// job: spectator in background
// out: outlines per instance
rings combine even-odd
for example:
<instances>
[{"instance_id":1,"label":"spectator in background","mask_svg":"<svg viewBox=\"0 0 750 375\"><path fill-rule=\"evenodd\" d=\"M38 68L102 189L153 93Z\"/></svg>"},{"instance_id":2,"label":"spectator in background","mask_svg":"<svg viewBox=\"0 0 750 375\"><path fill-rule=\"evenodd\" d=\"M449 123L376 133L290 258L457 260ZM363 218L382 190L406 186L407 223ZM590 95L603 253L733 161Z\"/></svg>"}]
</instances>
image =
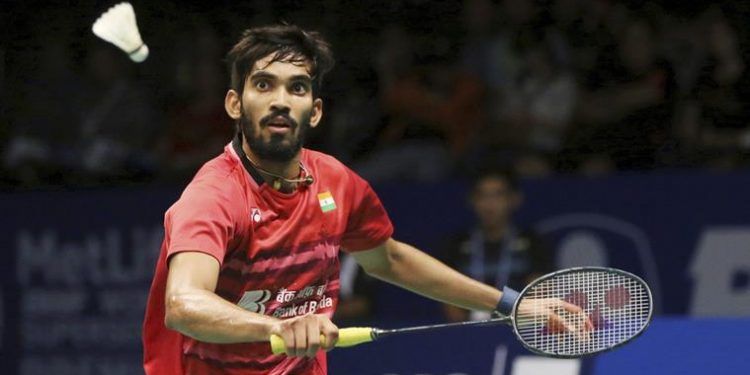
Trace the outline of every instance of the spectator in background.
<instances>
[{"instance_id":1,"label":"spectator in background","mask_svg":"<svg viewBox=\"0 0 750 375\"><path fill-rule=\"evenodd\" d=\"M18 5L10 14L28 15L3 36L5 90L0 117L0 165L9 184L18 186L73 185L111 179L114 170L128 181L153 168L153 148L157 150L168 179L184 180L184 173L215 152L227 125L217 118L216 97L210 94L225 77L219 70L223 38L245 25L249 14L255 25L291 18L322 24L347 57L328 89L328 127L311 133L310 145L335 154L375 181L397 180L438 181L454 173L471 174L482 159L512 164L524 175L547 174L549 159L558 158L558 171L602 172L670 166L717 166L734 169L746 163L750 146L747 60L745 10L739 2L724 2L718 5L597 0L470 0L435 4L411 1L350 3L333 0L316 5L228 2L220 5L167 3L144 7L138 16L149 43L158 54L141 65L130 64L119 51L106 58L80 42L96 14L93 8ZM107 112L108 100L136 111ZM113 71L123 85L92 77L106 75ZM562 131L566 133L561 153L554 146ZM565 95L571 74L577 94ZM575 110L569 122L565 118L572 98ZM531 120L541 106L545 121ZM543 56L564 56L564 65ZM154 148L152 130L158 132L159 148ZM539 39L553 46L547 50L539 47ZM134 140L144 134L149 146ZM155 113L163 113L166 121L160 122Z\"/></svg>"},{"instance_id":2,"label":"spectator in background","mask_svg":"<svg viewBox=\"0 0 750 375\"><path fill-rule=\"evenodd\" d=\"M668 141L671 132L675 105L675 78L671 66L660 58L654 48L655 32L644 19L631 18L619 36L616 62L597 74L599 78L598 89L591 89L581 95L576 115L577 127L571 131L565 163L575 164L580 169L605 171L614 167L620 170L642 170L657 167L658 152Z\"/></svg>"},{"instance_id":3,"label":"spectator in background","mask_svg":"<svg viewBox=\"0 0 750 375\"><path fill-rule=\"evenodd\" d=\"M549 33L555 35L554 39L565 41L568 52L571 67L579 84L591 90L601 88L601 85L609 80L609 75L618 60L617 55L618 38L627 20L628 11L624 4L602 0L555 0L550 8Z\"/></svg>"},{"instance_id":4,"label":"spectator in background","mask_svg":"<svg viewBox=\"0 0 750 375\"><path fill-rule=\"evenodd\" d=\"M552 160L561 147L563 134L570 121L576 101L576 81L569 67L569 47L562 32L549 32L542 22L538 8L531 2L511 0L503 1L498 9L488 0L472 0L464 3L464 17L467 34L463 56L463 69L479 78L485 94L484 110L487 120L481 130L481 137L475 138L464 166L470 170L481 160L494 160L502 164L512 164L522 176L538 176L550 174L553 164Z\"/></svg>"},{"instance_id":5,"label":"spectator in background","mask_svg":"<svg viewBox=\"0 0 750 375\"><path fill-rule=\"evenodd\" d=\"M315 129L311 134L311 147L318 147L330 152L343 162L351 162L356 159L364 152L371 151L374 144L371 140L376 139L381 125L381 112L374 85L363 84L362 81L374 80L375 73L365 70L360 77L341 76L337 82L339 86L328 87L329 97L327 129Z\"/></svg>"},{"instance_id":6,"label":"spectator in background","mask_svg":"<svg viewBox=\"0 0 750 375\"><path fill-rule=\"evenodd\" d=\"M388 106L394 96L398 94L403 83L414 85L417 80L417 71L415 41L411 34L402 26L392 24L385 27L381 33L380 45L374 57L374 63L378 78L378 86L382 126L370 147L371 153L362 160L354 164L353 169L372 183L398 179L413 180L435 180L443 177L446 171L441 167L448 164L448 155L439 133L432 128L423 126L405 113L392 113Z\"/></svg>"},{"instance_id":7,"label":"spectator in background","mask_svg":"<svg viewBox=\"0 0 750 375\"><path fill-rule=\"evenodd\" d=\"M490 98L499 93L517 68L518 62L507 52L510 48L508 38L498 30L499 18L499 11L491 0L467 0L463 2L462 15L463 26L465 30L461 60L462 69L468 73L478 78L489 94ZM487 103L489 108L496 103Z\"/></svg>"},{"instance_id":8,"label":"spectator in background","mask_svg":"<svg viewBox=\"0 0 750 375\"><path fill-rule=\"evenodd\" d=\"M84 111L84 89L81 78L73 69L66 38L60 30L55 29L41 32L32 42L33 48L28 57L30 64L26 66L28 78L14 93L14 99L17 103L16 112L11 120L12 126L9 130L9 140L2 153L3 164L11 172L16 183L32 186L36 185L65 183L72 178L70 172L80 165L77 148L80 141L78 130Z\"/></svg>"},{"instance_id":9,"label":"spectator in background","mask_svg":"<svg viewBox=\"0 0 750 375\"><path fill-rule=\"evenodd\" d=\"M468 141L483 121L481 104L481 88L478 82L447 63L436 63L421 67L416 64L415 42L404 28L393 26L384 29L382 46L376 60L379 81L380 99L384 120L384 125L372 155L355 166L356 171L373 183L391 180L433 182L445 178L452 169L454 160L464 152Z\"/></svg>"},{"instance_id":10,"label":"spectator in background","mask_svg":"<svg viewBox=\"0 0 750 375\"><path fill-rule=\"evenodd\" d=\"M471 173L476 171L474 166L479 165L479 160L495 160L504 164L511 163L513 159L524 146L524 132L519 132L519 125L507 119L507 110L512 100L518 93L524 66L522 49L526 47L530 36L535 35L535 17L536 9L531 2L520 0L505 0L496 6L489 0L470 0L464 2L463 17L466 37L462 54L462 69L478 79L482 96L482 121L479 136L475 138L463 163L463 168Z\"/></svg>"},{"instance_id":11,"label":"spectator in background","mask_svg":"<svg viewBox=\"0 0 750 375\"><path fill-rule=\"evenodd\" d=\"M550 271L552 267L550 251L539 236L530 231L517 227L512 220L513 213L521 206L523 197L518 188L514 174L508 171L496 169L487 169L479 173L472 185L468 200L477 218L476 226L467 233L461 233L447 240L443 248L442 261L467 275L490 285L506 285L520 291L524 286L537 277ZM490 317L479 312L471 312L451 306L443 305L443 314L448 321L462 321L468 318L477 320Z\"/></svg>"},{"instance_id":12,"label":"spectator in background","mask_svg":"<svg viewBox=\"0 0 750 375\"><path fill-rule=\"evenodd\" d=\"M227 118L224 107L223 96L226 79L221 61L221 44L215 31L204 23L193 32L185 34L179 39L178 54L183 57L178 60L174 75L174 87L178 90L176 99L168 111L167 124L159 141L159 150L165 178L182 180L188 178L210 157L221 152L227 138L233 134L234 128L231 119Z\"/></svg>"},{"instance_id":13,"label":"spectator in background","mask_svg":"<svg viewBox=\"0 0 750 375\"><path fill-rule=\"evenodd\" d=\"M131 181L150 178L156 169L156 157L153 151L160 122L152 99L134 77L134 65L130 63L122 52L111 46L98 43L89 50L86 63L86 70L88 81L88 89L85 105L85 111L79 129L79 135L81 143L80 166L85 173L95 180L103 182L113 180Z\"/></svg>"},{"instance_id":14,"label":"spectator in background","mask_svg":"<svg viewBox=\"0 0 750 375\"><path fill-rule=\"evenodd\" d=\"M515 95L508 96L504 106L502 121L507 129L511 129L520 138L518 153L514 159L515 171L524 176L541 176L551 173L554 155L560 151L565 133L570 122L577 98L576 83L572 74L567 68L567 54L566 47L562 41L556 44L548 36L543 36L523 50L524 68L517 84Z\"/></svg>"},{"instance_id":15,"label":"spectator in background","mask_svg":"<svg viewBox=\"0 0 750 375\"><path fill-rule=\"evenodd\" d=\"M741 157L750 150L750 109L748 102L750 95L750 75L740 50L738 35L725 16L718 8L709 8L697 21L697 30L701 30L699 39L704 58L696 74L696 79L689 92L687 104L683 109L682 132L683 140L695 155L692 162L725 168L738 167L741 162Z\"/></svg>"}]
</instances>

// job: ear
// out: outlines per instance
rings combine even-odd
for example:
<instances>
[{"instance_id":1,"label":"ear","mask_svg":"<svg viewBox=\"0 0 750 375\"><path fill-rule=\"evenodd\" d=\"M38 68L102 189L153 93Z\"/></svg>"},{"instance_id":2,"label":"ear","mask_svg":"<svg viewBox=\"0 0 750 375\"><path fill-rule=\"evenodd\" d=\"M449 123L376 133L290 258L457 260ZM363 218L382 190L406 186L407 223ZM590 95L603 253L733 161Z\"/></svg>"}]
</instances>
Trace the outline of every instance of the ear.
<instances>
[{"instance_id":1,"label":"ear","mask_svg":"<svg viewBox=\"0 0 750 375\"><path fill-rule=\"evenodd\" d=\"M323 102L321 98L317 98L313 100L312 114L311 112L310 123L311 127L316 127L319 123L323 115Z\"/></svg>"},{"instance_id":2,"label":"ear","mask_svg":"<svg viewBox=\"0 0 750 375\"><path fill-rule=\"evenodd\" d=\"M225 109L230 118L235 120L239 120L242 112L241 105L241 97L234 89L229 89L225 97Z\"/></svg>"}]
</instances>

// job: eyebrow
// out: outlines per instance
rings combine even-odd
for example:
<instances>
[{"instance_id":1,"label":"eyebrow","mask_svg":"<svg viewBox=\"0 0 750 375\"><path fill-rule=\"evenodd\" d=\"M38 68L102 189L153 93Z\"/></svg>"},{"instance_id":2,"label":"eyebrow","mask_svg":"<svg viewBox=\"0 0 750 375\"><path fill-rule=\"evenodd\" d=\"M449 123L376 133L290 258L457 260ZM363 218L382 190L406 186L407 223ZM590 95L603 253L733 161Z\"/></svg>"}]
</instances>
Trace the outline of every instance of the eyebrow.
<instances>
[{"instance_id":1,"label":"eyebrow","mask_svg":"<svg viewBox=\"0 0 750 375\"><path fill-rule=\"evenodd\" d=\"M263 71L256 71L252 73L251 73L249 78L252 79L262 78L271 79L275 79L278 77L277 76L267 72Z\"/></svg>"},{"instance_id":2,"label":"eyebrow","mask_svg":"<svg viewBox=\"0 0 750 375\"><path fill-rule=\"evenodd\" d=\"M290 76L290 81L302 81L306 83L310 83L312 82L312 78L308 75L302 74L298 75L295 75L291 77Z\"/></svg>"},{"instance_id":3,"label":"eyebrow","mask_svg":"<svg viewBox=\"0 0 750 375\"><path fill-rule=\"evenodd\" d=\"M254 79L262 78L274 80L278 78L276 75L269 73L265 71L255 71L249 77L251 80ZM294 75L289 78L290 81L302 81L307 83L311 83L313 78L308 75L304 74L300 74L298 75Z\"/></svg>"}]
</instances>

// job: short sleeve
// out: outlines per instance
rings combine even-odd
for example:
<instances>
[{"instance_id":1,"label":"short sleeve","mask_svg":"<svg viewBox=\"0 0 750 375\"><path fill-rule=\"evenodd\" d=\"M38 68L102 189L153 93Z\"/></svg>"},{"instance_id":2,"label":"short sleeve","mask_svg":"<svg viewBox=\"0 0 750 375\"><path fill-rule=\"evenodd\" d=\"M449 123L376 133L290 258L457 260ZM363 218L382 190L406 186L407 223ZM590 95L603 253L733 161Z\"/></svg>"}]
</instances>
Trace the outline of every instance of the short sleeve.
<instances>
[{"instance_id":1,"label":"short sleeve","mask_svg":"<svg viewBox=\"0 0 750 375\"><path fill-rule=\"evenodd\" d=\"M167 256L184 251L199 251L213 256L222 264L228 248L240 224L241 215L237 210L242 206L236 193L231 193L237 188L232 186L228 179L219 180L209 174L205 176L197 176L185 190L180 198L167 212L165 216L165 232L168 239L167 250Z\"/></svg>"},{"instance_id":2,"label":"short sleeve","mask_svg":"<svg viewBox=\"0 0 750 375\"><path fill-rule=\"evenodd\" d=\"M351 210L348 217L346 230L342 239L342 249L352 252L371 249L382 244L393 235L393 226L379 198L367 182L352 171L348 171L352 178L349 186Z\"/></svg>"}]
</instances>

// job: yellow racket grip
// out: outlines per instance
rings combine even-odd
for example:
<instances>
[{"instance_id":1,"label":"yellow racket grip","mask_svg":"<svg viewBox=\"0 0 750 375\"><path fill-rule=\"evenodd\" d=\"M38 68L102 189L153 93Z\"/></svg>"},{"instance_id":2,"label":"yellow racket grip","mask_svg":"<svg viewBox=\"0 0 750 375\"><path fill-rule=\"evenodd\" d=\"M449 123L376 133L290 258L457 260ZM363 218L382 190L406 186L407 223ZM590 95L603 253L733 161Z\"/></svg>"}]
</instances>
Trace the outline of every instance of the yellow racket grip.
<instances>
[{"instance_id":1,"label":"yellow racket grip","mask_svg":"<svg viewBox=\"0 0 750 375\"><path fill-rule=\"evenodd\" d=\"M349 347L373 341L372 332L374 328L368 327L351 327L339 329L339 335L338 340L335 346L338 347ZM284 341L279 335L272 335L270 339L271 349L274 354L281 354L285 352L286 348ZM325 341L325 337L321 335L321 342Z\"/></svg>"}]
</instances>

